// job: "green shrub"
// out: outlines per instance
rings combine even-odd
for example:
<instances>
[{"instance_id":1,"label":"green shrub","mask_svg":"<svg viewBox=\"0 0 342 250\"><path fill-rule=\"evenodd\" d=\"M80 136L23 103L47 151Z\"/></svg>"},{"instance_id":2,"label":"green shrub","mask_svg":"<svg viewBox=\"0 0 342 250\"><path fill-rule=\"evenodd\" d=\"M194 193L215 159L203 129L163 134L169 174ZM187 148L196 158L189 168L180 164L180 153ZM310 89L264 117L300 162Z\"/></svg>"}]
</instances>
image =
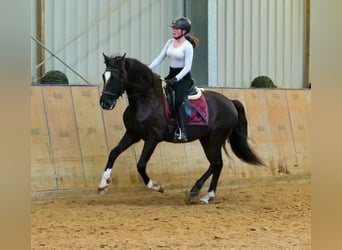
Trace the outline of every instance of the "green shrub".
<instances>
[{"instance_id":1,"label":"green shrub","mask_svg":"<svg viewBox=\"0 0 342 250\"><path fill-rule=\"evenodd\" d=\"M41 78L39 83L42 84L69 84L68 78L67 77L63 72L56 70L51 70L44 74L42 78Z\"/></svg>"},{"instance_id":2,"label":"green shrub","mask_svg":"<svg viewBox=\"0 0 342 250\"><path fill-rule=\"evenodd\" d=\"M267 76L258 76L252 81L251 86L253 88L277 88L277 86L273 83L272 79Z\"/></svg>"}]
</instances>

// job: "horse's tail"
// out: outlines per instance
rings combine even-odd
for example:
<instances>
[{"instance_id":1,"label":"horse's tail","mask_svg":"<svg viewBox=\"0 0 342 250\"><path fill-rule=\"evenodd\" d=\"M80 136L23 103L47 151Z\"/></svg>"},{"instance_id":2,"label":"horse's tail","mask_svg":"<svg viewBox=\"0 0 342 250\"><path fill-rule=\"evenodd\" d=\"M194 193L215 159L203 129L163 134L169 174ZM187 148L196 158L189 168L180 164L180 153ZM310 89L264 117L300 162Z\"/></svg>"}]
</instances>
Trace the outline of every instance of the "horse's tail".
<instances>
[{"instance_id":1,"label":"horse's tail","mask_svg":"<svg viewBox=\"0 0 342 250\"><path fill-rule=\"evenodd\" d=\"M237 100L232 100L233 103L238 112L238 123L234 128L229 136L229 140L232 150L238 158L247 163L255 165L265 165L261 159L257 155L253 150L248 143L248 124L247 119L245 114L245 110L241 102Z\"/></svg>"}]
</instances>

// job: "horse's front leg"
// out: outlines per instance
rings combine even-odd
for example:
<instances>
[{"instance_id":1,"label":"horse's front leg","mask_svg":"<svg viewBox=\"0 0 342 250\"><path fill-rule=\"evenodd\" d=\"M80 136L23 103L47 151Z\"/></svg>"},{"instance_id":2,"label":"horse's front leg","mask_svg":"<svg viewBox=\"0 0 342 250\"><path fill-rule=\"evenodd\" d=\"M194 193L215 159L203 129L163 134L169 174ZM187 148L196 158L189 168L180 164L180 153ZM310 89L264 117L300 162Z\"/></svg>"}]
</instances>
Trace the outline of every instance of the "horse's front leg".
<instances>
[{"instance_id":1,"label":"horse's front leg","mask_svg":"<svg viewBox=\"0 0 342 250\"><path fill-rule=\"evenodd\" d=\"M159 141L149 138L151 139L146 140L139 160L137 166L138 171L142 178L147 188L160 192L164 192L164 187L151 179L150 178L147 174L146 171L147 162L148 162L157 145Z\"/></svg>"},{"instance_id":2,"label":"horse's front leg","mask_svg":"<svg viewBox=\"0 0 342 250\"><path fill-rule=\"evenodd\" d=\"M117 146L112 149L109 155L100 183L98 187L98 192L99 194L103 194L108 189L108 185L110 181L110 178L113 166L115 161L119 155L133 144L139 141L140 139L126 132L120 141Z\"/></svg>"}]
</instances>

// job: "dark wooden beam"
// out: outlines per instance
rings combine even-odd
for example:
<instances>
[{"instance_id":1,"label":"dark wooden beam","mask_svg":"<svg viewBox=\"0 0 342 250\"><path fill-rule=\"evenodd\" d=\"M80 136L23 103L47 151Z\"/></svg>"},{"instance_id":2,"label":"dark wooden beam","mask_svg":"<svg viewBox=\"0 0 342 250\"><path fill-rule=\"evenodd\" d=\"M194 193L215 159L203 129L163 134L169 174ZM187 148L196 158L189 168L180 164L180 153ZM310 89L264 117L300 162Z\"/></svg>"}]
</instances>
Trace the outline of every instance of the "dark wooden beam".
<instances>
[{"instance_id":1,"label":"dark wooden beam","mask_svg":"<svg viewBox=\"0 0 342 250\"><path fill-rule=\"evenodd\" d=\"M37 24L36 30L37 28L37 40L41 42L43 44L45 44L45 35L44 31L45 17L45 0L37 0L36 11L36 16ZM45 52L43 47L38 44L37 45L37 52L36 50L37 56L37 65L44 61L45 59ZM37 70L37 77L38 79L44 75L45 73L45 64L44 62Z\"/></svg>"},{"instance_id":2,"label":"dark wooden beam","mask_svg":"<svg viewBox=\"0 0 342 250\"><path fill-rule=\"evenodd\" d=\"M310 36L311 19L310 16L310 1L312 0L306 0L305 13L305 57L304 59L305 63L304 70L304 87L309 87L310 81Z\"/></svg>"}]
</instances>

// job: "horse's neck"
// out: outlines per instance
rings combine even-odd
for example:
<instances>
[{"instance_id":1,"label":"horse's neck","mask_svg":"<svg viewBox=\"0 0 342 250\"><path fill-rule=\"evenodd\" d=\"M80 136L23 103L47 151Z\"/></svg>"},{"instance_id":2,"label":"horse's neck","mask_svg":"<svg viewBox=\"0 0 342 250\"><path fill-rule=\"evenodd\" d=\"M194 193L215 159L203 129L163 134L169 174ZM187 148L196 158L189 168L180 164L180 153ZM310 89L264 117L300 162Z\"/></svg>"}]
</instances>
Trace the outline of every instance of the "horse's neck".
<instances>
[{"instance_id":1,"label":"horse's neck","mask_svg":"<svg viewBox=\"0 0 342 250\"><path fill-rule=\"evenodd\" d=\"M130 103L135 103L135 100L140 98L162 100L162 89L160 76L151 71L147 66L143 64L139 61L135 59L130 58L127 62L126 67L126 72L129 72L128 77L128 82L130 82L130 86L127 90L127 94L129 98ZM151 77L153 82L151 84Z\"/></svg>"},{"instance_id":2,"label":"horse's neck","mask_svg":"<svg viewBox=\"0 0 342 250\"><path fill-rule=\"evenodd\" d=\"M131 106L138 106L143 104L147 104L148 105L153 104L153 106L157 106L161 105L163 101L162 97L163 97L162 89L160 85L160 87L154 86L152 86L147 89L131 91L127 91L127 95L130 107Z\"/></svg>"}]
</instances>

